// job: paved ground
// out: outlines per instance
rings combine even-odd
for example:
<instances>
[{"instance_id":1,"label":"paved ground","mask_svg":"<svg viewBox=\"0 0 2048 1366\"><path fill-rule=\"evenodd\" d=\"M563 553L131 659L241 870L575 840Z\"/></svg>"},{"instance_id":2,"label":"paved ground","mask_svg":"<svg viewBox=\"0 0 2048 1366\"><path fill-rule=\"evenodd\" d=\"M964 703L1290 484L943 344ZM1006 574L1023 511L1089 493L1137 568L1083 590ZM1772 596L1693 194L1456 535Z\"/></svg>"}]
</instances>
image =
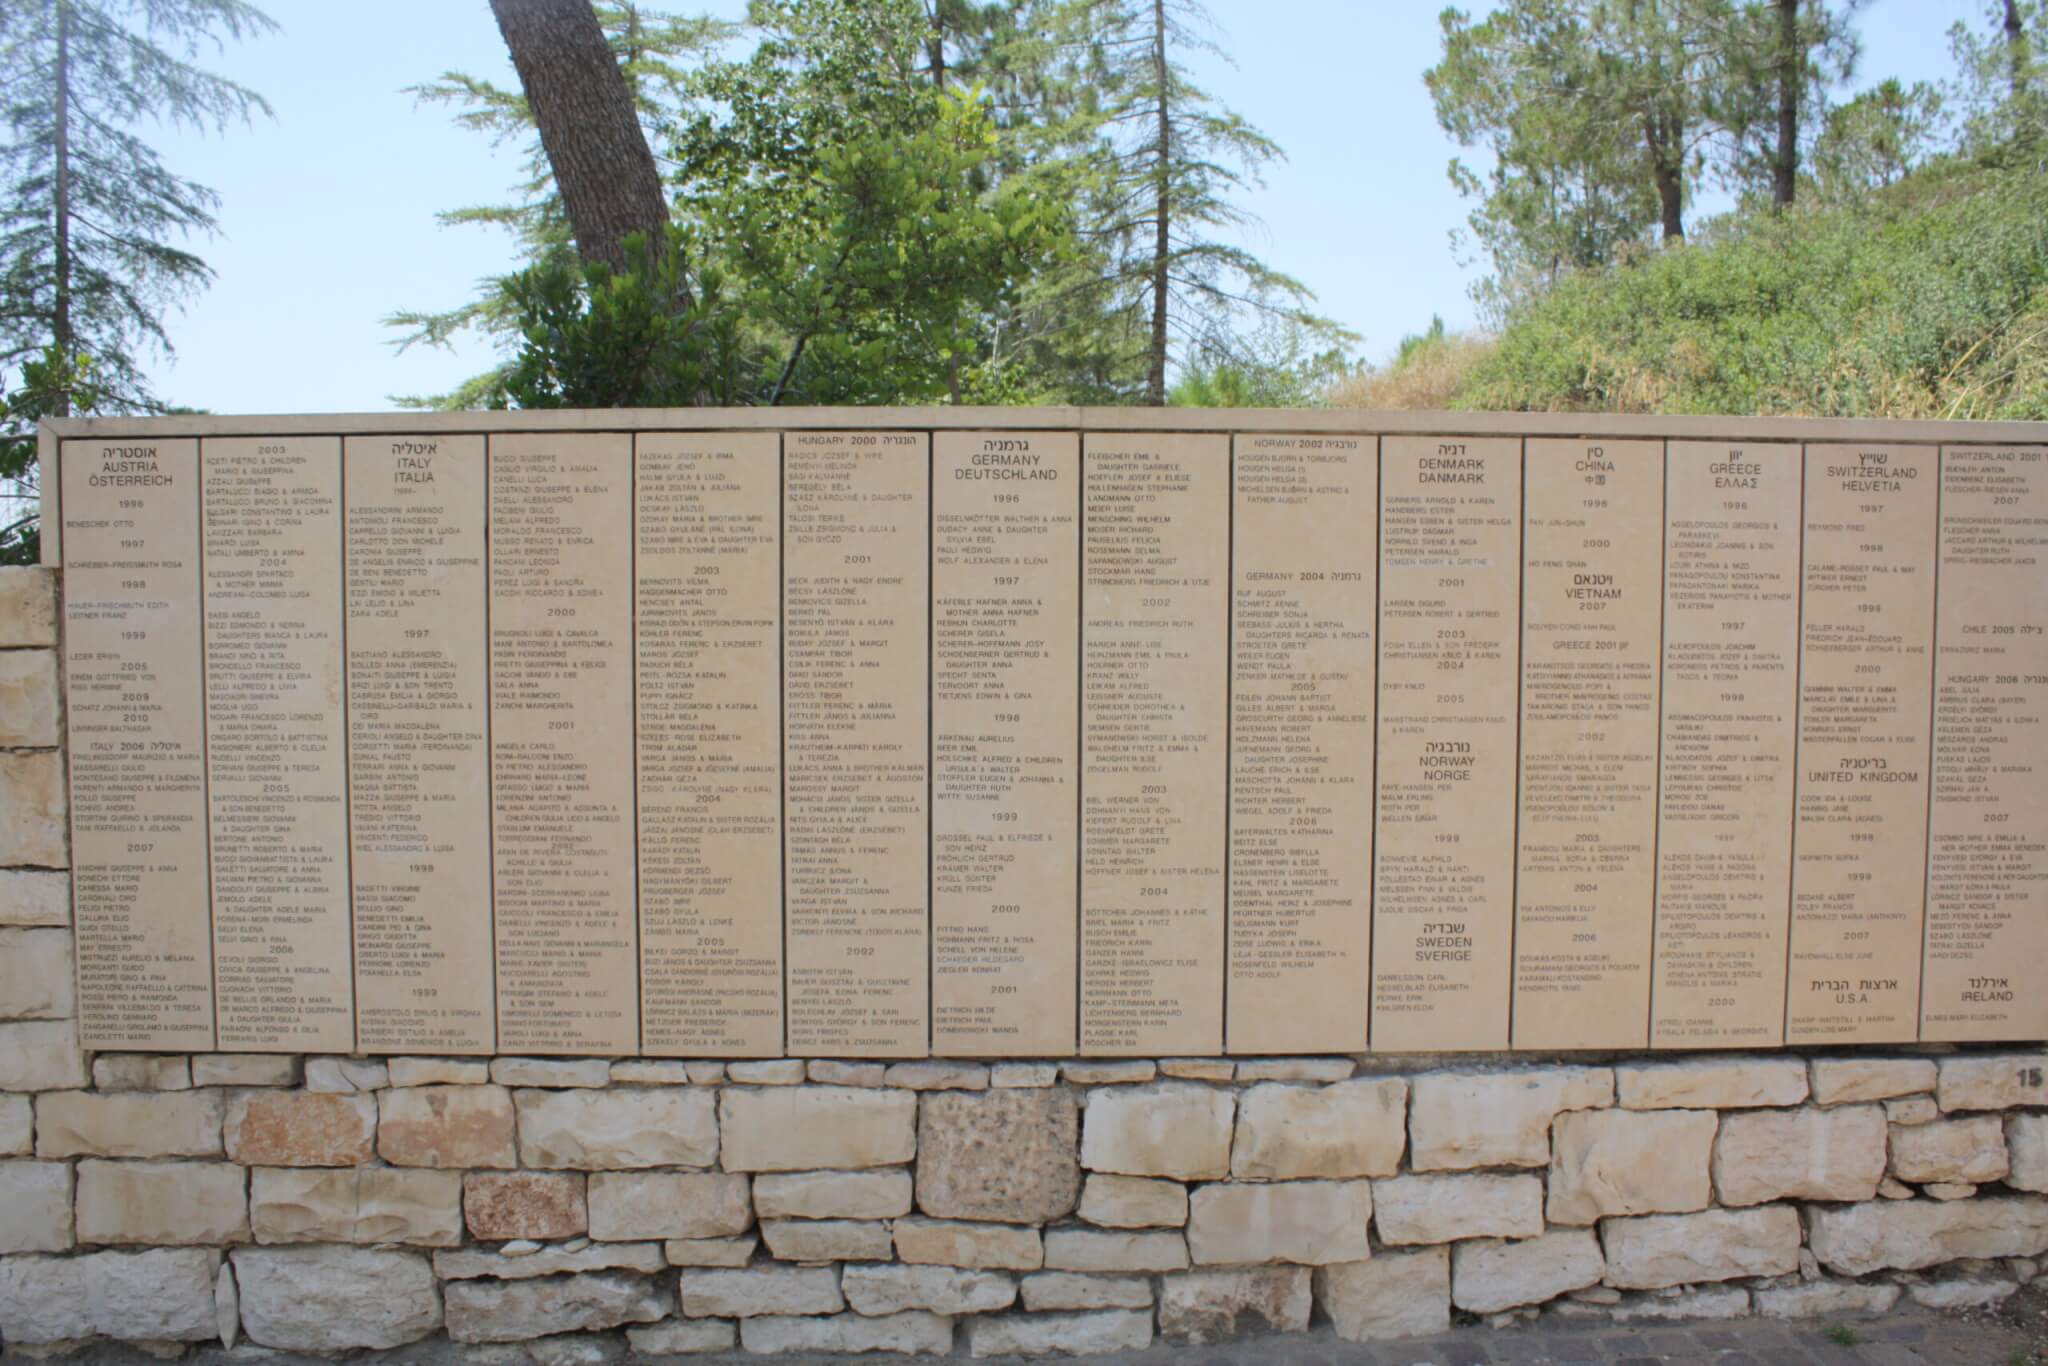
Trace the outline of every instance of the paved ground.
<instances>
[{"instance_id":1,"label":"paved ground","mask_svg":"<svg viewBox=\"0 0 2048 1366\"><path fill-rule=\"evenodd\" d=\"M1700 1362L1726 1366L2048 1366L2048 1286L2038 1283L1997 1310L1944 1313L1907 1309L1876 1319L1822 1319L1790 1324L1759 1319L1648 1328L1541 1323L1506 1329L1464 1328L1436 1338L1372 1345L1344 1344L1325 1327L1307 1334L1255 1336L1222 1346L1198 1348L1161 1344L1145 1351L1083 1359L1092 1366L1413 1366L1562 1366L1569 1363L1639 1366L1668 1362ZM463 1349L439 1340L390 1353L363 1354L349 1360L368 1366L477 1366ZM187 1353L186 1366L321 1366L316 1360L245 1346L229 1354L214 1348ZM153 1366L154 1359L131 1349L97 1346L61 1359L76 1366ZM668 1360L710 1363L759 1363L769 1359L737 1353ZM886 1363L904 1357L789 1357L777 1361ZM514 1354L490 1348L490 1366L506 1366ZM611 1340L610 1361L623 1360L623 1342ZM0 1360L27 1361L26 1355L8 1352Z\"/></svg>"}]
</instances>

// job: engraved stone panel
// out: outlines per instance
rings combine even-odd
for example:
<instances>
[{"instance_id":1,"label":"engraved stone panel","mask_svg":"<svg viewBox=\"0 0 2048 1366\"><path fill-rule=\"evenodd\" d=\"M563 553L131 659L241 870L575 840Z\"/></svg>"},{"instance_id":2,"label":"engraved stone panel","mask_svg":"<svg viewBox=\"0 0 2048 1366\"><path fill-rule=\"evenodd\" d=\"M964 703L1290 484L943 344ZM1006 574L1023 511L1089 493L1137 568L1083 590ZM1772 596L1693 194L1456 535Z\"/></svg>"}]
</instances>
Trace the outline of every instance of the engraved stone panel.
<instances>
[{"instance_id":1,"label":"engraved stone panel","mask_svg":"<svg viewBox=\"0 0 2048 1366\"><path fill-rule=\"evenodd\" d=\"M922 434L793 432L784 436L784 732L788 1049L794 1055L923 1056L928 1052L929 448Z\"/></svg>"},{"instance_id":2,"label":"engraved stone panel","mask_svg":"<svg viewBox=\"0 0 2048 1366\"><path fill-rule=\"evenodd\" d=\"M1227 1042L1231 1052L1363 1051L1367 1045L1377 596L1378 441L1369 437L1239 435L1234 446L1231 768Z\"/></svg>"},{"instance_id":3,"label":"engraved stone panel","mask_svg":"<svg viewBox=\"0 0 2048 1366\"><path fill-rule=\"evenodd\" d=\"M1076 433L938 433L933 466L932 821L934 1052L980 1056L1071 1054L1075 1041L1079 764L1080 452Z\"/></svg>"},{"instance_id":4,"label":"engraved stone panel","mask_svg":"<svg viewBox=\"0 0 2048 1366\"><path fill-rule=\"evenodd\" d=\"M214 1033L207 847L200 570L200 475L197 443L189 440L67 441L60 461L67 551L64 591L75 932L80 1040L86 1048L211 1049Z\"/></svg>"},{"instance_id":5,"label":"engraved stone panel","mask_svg":"<svg viewBox=\"0 0 2048 1366\"><path fill-rule=\"evenodd\" d=\"M2048 827L2043 821L2044 775L2048 775L2048 495L2048 450L2038 447L1951 448L1942 450L1932 797L1921 1031L1923 1040L2037 1040L2048 1035L2048 985L2040 976L2048 961Z\"/></svg>"},{"instance_id":6,"label":"engraved stone panel","mask_svg":"<svg viewBox=\"0 0 2048 1366\"><path fill-rule=\"evenodd\" d=\"M492 436L489 444L492 808L499 1049L504 1052L612 1054L635 1052L638 1040L633 804L632 485L630 438L620 434L519 434Z\"/></svg>"},{"instance_id":7,"label":"engraved stone panel","mask_svg":"<svg viewBox=\"0 0 2048 1366\"><path fill-rule=\"evenodd\" d=\"M1086 438L1084 509L1082 956L1082 1053L1217 1053L1223 1046L1224 853L1227 807L1228 648L1216 626L1229 612L1230 459L1227 437L1207 435L1089 433Z\"/></svg>"},{"instance_id":8,"label":"engraved stone panel","mask_svg":"<svg viewBox=\"0 0 2048 1366\"><path fill-rule=\"evenodd\" d=\"M486 462L482 436L349 437L344 456L348 679L349 797L358 1050L491 1053L496 1025L491 959L488 622L485 536Z\"/></svg>"},{"instance_id":9,"label":"engraved stone panel","mask_svg":"<svg viewBox=\"0 0 2048 1366\"><path fill-rule=\"evenodd\" d=\"M1801 682L1786 1042L1877 1043L1915 1040L1926 873L1938 460L1932 447L1808 446L1806 453Z\"/></svg>"},{"instance_id":10,"label":"engraved stone panel","mask_svg":"<svg viewBox=\"0 0 2048 1366\"><path fill-rule=\"evenodd\" d=\"M1520 779L1513 1046L1536 1049L1641 1047L1648 1038L1652 908L1655 890L1664 505L1662 443L1531 440L1526 448Z\"/></svg>"},{"instance_id":11,"label":"engraved stone panel","mask_svg":"<svg viewBox=\"0 0 2048 1366\"><path fill-rule=\"evenodd\" d=\"M1651 1044L1657 1047L1775 1045L1782 1037L1786 938L1789 912L1794 743L1796 734L1800 547L1801 451L1796 445L1674 442L1668 447L1660 813Z\"/></svg>"},{"instance_id":12,"label":"engraved stone panel","mask_svg":"<svg viewBox=\"0 0 2048 1366\"><path fill-rule=\"evenodd\" d=\"M641 1010L643 1053L706 1057L775 1055L782 1051L782 1011L780 441L774 433L642 434L635 439L636 636Z\"/></svg>"},{"instance_id":13,"label":"engraved stone panel","mask_svg":"<svg viewBox=\"0 0 2048 1366\"><path fill-rule=\"evenodd\" d=\"M1518 439L1390 437L1381 440L1378 784L1373 917L1372 1046L1386 1051L1498 1049L1509 1043L1520 632L1522 453Z\"/></svg>"},{"instance_id":14,"label":"engraved stone panel","mask_svg":"<svg viewBox=\"0 0 2048 1366\"><path fill-rule=\"evenodd\" d=\"M341 475L338 439L207 438L202 445L206 684L214 955L219 1048L238 1051L348 1051L354 1044L349 906L344 713Z\"/></svg>"}]
</instances>

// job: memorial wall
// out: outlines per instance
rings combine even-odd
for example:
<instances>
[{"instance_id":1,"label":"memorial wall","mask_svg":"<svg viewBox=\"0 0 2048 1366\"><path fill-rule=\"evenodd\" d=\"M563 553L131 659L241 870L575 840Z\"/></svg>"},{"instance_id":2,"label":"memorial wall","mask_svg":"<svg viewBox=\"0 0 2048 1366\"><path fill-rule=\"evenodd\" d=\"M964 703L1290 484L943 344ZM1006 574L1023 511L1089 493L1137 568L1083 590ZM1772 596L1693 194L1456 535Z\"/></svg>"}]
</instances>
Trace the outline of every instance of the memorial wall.
<instances>
[{"instance_id":1,"label":"memorial wall","mask_svg":"<svg viewBox=\"0 0 2048 1366\"><path fill-rule=\"evenodd\" d=\"M719 1057L957 1057L1752 1047L2048 1038L2048 446L1860 424L1590 420L1288 414L1250 414L1219 432L1150 413L465 414L458 418L108 421L45 447L46 559L61 562L80 1030L89 1049Z\"/></svg>"}]
</instances>

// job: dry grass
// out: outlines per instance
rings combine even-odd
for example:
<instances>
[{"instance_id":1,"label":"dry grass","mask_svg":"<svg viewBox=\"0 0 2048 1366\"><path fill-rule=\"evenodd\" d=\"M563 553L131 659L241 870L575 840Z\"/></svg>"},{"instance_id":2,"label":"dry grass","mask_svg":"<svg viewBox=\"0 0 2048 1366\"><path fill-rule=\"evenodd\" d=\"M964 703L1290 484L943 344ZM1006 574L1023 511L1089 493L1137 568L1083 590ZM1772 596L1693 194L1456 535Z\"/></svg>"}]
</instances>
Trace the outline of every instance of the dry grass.
<instances>
[{"instance_id":1,"label":"dry grass","mask_svg":"<svg viewBox=\"0 0 2048 1366\"><path fill-rule=\"evenodd\" d=\"M1388 410L1445 410L1457 406L1456 397L1470 369L1493 350L1494 341L1478 334L1458 334L1416 345L1404 362L1376 367L1342 381L1331 389L1327 400L1331 407Z\"/></svg>"}]
</instances>

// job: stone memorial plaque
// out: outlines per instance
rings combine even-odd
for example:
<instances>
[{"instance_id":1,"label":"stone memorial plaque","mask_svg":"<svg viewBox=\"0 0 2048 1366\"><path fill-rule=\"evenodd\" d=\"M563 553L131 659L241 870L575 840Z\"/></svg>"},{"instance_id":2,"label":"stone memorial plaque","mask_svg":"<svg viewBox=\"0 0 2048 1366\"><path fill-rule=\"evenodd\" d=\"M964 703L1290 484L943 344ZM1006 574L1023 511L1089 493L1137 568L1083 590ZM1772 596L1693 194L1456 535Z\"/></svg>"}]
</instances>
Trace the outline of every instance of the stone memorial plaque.
<instances>
[{"instance_id":1,"label":"stone memorial plaque","mask_svg":"<svg viewBox=\"0 0 2048 1366\"><path fill-rule=\"evenodd\" d=\"M492 828L499 1051L509 1053L630 1054L638 1048L633 766L633 495L630 438L623 434L514 434L489 438Z\"/></svg>"},{"instance_id":2,"label":"stone memorial plaque","mask_svg":"<svg viewBox=\"0 0 2048 1366\"><path fill-rule=\"evenodd\" d=\"M1381 441L1377 783L1373 914L1372 1047L1382 1051L1501 1049L1507 1047L1513 951L1521 552L1522 442L1512 438L1387 437Z\"/></svg>"},{"instance_id":3,"label":"stone memorial plaque","mask_svg":"<svg viewBox=\"0 0 2048 1366\"><path fill-rule=\"evenodd\" d=\"M1368 1041L1377 580L1378 442L1369 436L1239 435L1234 444L1231 753L1229 851L1227 1041L1230 1052L1364 1051Z\"/></svg>"},{"instance_id":4,"label":"stone memorial plaque","mask_svg":"<svg viewBox=\"0 0 2048 1366\"><path fill-rule=\"evenodd\" d=\"M1781 1041L1790 886L1797 699L1802 451L1793 444L1675 442L1668 447L1659 852L1654 938L1651 1045L1658 1048L1774 1045Z\"/></svg>"},{"instance_id":5,"label":"stone memorial plaque","mask_svg":"<svg viewBox=\"0 0 2048 1366\"><path fill-rule=\"evenodd\" d=\"M1889 1043L1916 1039L1926 869L1938 484L1938 452L1929 446L1809 446L1806 450L1801 682L1786 1042Z\"/></svg>"},{"instance_id":6,"label":"stone memorial plaque","mask_svg":"<svg viewBox=\"0 0 2048 1366\"><path fill-rule=\"evenodd\" d=\"M355 1044L348 861L340 441L332 437L206 438L201 447L207 754L218 1048L228 1051L350 1051Z\"/></svg>"},{"instance_id":7,"label":"stone memorial plaque","mask_svg":"<svg viewBox=\"0 0 2048 1366\"><path fill-rule=\"evenodd\" d=\"M66 441L55 477L61 477L66 556L63 597L78 1013L81 1041L87 1049L211 1050L215 1034L208 871L200 561L200 471L195 440Z\"/></svg>"},{"instance_id":8,"label":"stone memorial plaque","mask_svg":"<svg viewBox=\"0 0 2048 1366\"><path fill-rule=\"evenodd\" d=\"M2048 465L2048 449L2010 446L1942 450L1932 797L1920 1037L1925 1040L2041 1040L2048 1029L2048 828L2043 816L2048 770Z\"/></svg>"},{"instance_id":9,"label":"stone memorial plaque","mask_svg":"<svg viewBox=\"0 0 2048 1366\"><path fill-rule=\"evenodd\" d=\"M1072 1054L1076 1042L1079 771L1080 453L1075 433L946 432L935 436L932 503L932 940L933 1052L979 1056Z\"/></svg>"},{"instance_id":10,"label":"stone memorial plaque","mask_svg":"<svg viewBox=\"0 0 2048 1366\"><path fill-rule=\"evenodd\" d=\"M1661 650L1664 471L1662 442L1530 440L1525 459L1521 760L1517 858L1513 1046L1519 1049L1641 1048L1648 1039L1652 910L1655 896Z\"/></svg>"},{"instance_id":11,"label":"stone memorial plaque","mask_svg":"<svg viewBox=\"0 0 2048 1366\"><path fill-rule=\"evenodd\" d=\"M495 1041L491 898L485 450L482 436L349 437L344 453L350 837L357 1050L372 1052L490 1053Z\"/></svg>"},{"instance_id":12,"label":"stone memorial plaque","mask_svg":"<svg viewBox=\"0 0 2048 1366\"><path fill-rule=\"evenodd\" d=\"M1215 627L1229 618L1231 492L1229 439L1218 435L1091 433L1085 438L1084 537L1081 1050L1084 1054L1215 1053L1222 1048L1229 665L1226 636Z\"/></svg>"},{"instance_id":13,"label":"stone memorial plaque","mask_svg":"<svg viewBox=\"0 0 2048 1366\"><path fill-rule=\"evenodd\" d=\"M922 1057L929 1048L929 613L930 457L926 435L894 432L791 432L784 436L784 742L788 1052L799 1056Z\"/></svg>"},{"instance_id":14,"label":"stone memorial plaque","mask_svg":"<svg viewBox=\"0 0 2048 1366\"><path fill-rule=\"evenodd\" d=\"M641 1016L642 1053L703 1057L778 1055L782 1050L782 961L780 441L775 433L641 434L635 439L635 610Z\"/></svg>"}]
</instances>

